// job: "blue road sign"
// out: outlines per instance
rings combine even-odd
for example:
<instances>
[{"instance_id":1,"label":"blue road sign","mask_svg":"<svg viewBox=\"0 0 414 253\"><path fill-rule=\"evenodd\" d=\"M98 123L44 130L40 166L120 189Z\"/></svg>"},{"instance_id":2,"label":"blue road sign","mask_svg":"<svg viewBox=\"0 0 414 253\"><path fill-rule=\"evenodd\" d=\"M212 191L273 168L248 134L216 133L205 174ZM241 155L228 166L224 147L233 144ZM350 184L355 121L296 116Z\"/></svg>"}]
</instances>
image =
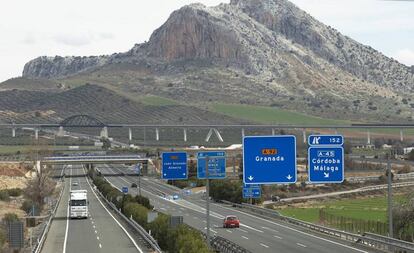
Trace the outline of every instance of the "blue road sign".
<instances>
[{"instance_id":1,"label":"blue road sign","mask_svg":"<svg viewBox=\"0 0 414 253\"><path fill-rule=\"evenodd\" d=\"M336 147L324 146L322 147L310 147L308 151L308 171L309 181L312 183L342 183L344 179L344 151L343 147Z\"/></svg>"},{"instance_id":2,"label":"blue road sign","mask_svg":"<svg viewBox=\"0 0 414 253\"><path fill-rule=\"evenodd\" d=\"M209 179L222 179L226 177L226 154L223 150L219 152L199 152L197 155L198 160L197 167L197 175L198 179L205 179L206 177L206 157L208 157L208 159Z\"/></svg>"},{"instance_id":3,"label":"blue road sign","mask_svg":"<svg viewBox=\"0 0 414 253\"><path fill-rule=\"evenodd\" d=\"M296 136L285 135L283 136L246 136L243 140L243 180L245 184L286 184L295 183L297 178L296 159Z\"/></svg>"},{"instance_id":4,"label":"blue road sign","mask_svg":"<svg viewBox=\"0 0 414 253\"><path fill-rule=\"evenodd\" d=\"M162 179L173 180L183 180L188 179L187 166L187 153L185 152L165 152L167 153L162 153L162 173L161 175Z\"/></svg>"},{"instance_id":5,"label":"blue road sign","mask_svg":"<svg viewBox=\"0 0 414 253\"><path fill-rule=\"evenodd\" d=\"M126 186L122 187L122 192L126 194L127 192L128 194L128 187L124 187Z\"/></svg>"},{"instance_id":6,"label":"blue road sign","mask_svg":"<svg viewBox=\"0 0 414 253\"><path fill-rule=\"evenodd\" d=\"M243 189L243 198L260 198L261 196L261 186L256 184L244 184Z\"/></svg>"},{"instance_id":7,"label":"blue road sign","mask_svg":"<svg viewBox=\"0 0 414 253\"><path fill-rule=\"evenodd\" d=\"M308 142L310 146L342 146L344 142L344 139L342 135L310 135L308 139Z\"/></svg>"}]
</instances>

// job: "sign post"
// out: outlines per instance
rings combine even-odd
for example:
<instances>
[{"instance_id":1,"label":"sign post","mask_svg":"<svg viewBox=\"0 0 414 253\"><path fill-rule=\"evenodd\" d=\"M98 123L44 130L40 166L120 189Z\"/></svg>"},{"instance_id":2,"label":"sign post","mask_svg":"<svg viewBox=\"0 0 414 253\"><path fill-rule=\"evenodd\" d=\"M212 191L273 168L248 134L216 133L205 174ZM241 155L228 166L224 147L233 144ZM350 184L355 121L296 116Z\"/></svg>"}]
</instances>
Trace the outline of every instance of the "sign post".
<instances>
[{"instance_id":1,"label":"sign post","mask_svg":"<svg viewBox=\"0 0 414 253\"><path fill-rule=\"evenodd\" d=\"M314 183L342 183L344 180L344 155L343 142L344 138L340 135L311 135L308 142L310 146L308 152L308 172L309 182Z\"/></svg>"},{"instance_id":2,"label":"sign post","mask_svg":"<svg viewBox=\"0 0 414 253\"><path fill-rule=\"evenodd\" d=\"M198 160L197 167L197 177L200 179L206 179L206 230L207 228L206 234L207 244L210 248L210 179L220 179L225 178L226 174L226 152L199 152L197 155Z\"/></svg>"},{"instance_id":3,"label":"sign post","mask_svg":"<svg viewBox=\"0 0 414 253\"><path fill-rule=\"evenodd\" d=\"M296 183L297 178L296 159L296 137L292 135L284 135L282 136L246 136L243 140L243 182L246 184L291 184Z\"/></svg>"},{"instance_id":4,"label":"sign post","mask_svg":"<svg viewBox=\"0 0 414 253\"><path fill-rule=\"evenodd\" d=\"M210 249L210 194L209 187L210 189L209 182L209 169L210 171L209 164L209 158L207 155L205 158L205 165L206 171L205 169L206 181L206 198L207 196L206 203L206 223L207 229L206 233L207 245Z\"/></svg>"}]
</instances>

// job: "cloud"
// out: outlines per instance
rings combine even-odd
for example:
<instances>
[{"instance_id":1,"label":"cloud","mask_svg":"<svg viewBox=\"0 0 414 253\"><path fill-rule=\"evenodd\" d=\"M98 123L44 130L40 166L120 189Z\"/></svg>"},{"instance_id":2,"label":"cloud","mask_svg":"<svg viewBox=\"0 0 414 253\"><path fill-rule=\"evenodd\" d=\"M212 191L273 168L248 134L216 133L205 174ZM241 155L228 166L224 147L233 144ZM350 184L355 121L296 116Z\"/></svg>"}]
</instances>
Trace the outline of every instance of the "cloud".
<instances>
[{"instance_id":1,"label":"cloud","mask_svg":"<svg viewBox=\"0 0 414 253\"><path fill-rule=\"evenodd\" d=\"M397 59L400 62L409 66L412 65L414 66L414 50L408 49L404 49L397 51L393 56L393 58Z\"/></svg>"},{"instance_id":2,"label":"cloud","mask_svg":"<svg viewBox=\"0 0 414 253\"><path fill-rule=\"evenodd\" d=\"M88 34L58 34L53 37L54 41L58 43L59 44L63 44L69 46L82 46L87 45L93 42L93 38Z\"/></svg>"},{"instance_id":3,"label":"cloud","mask_svg":"<svg viewBox=\"0 0 414 253\"><path fill-rule=\"evenodd\" d=\"M76 47L88 45L101 40L109 40L114 38L115 37L112 33L104 32L95 33L89 32L85 32L87 33L72 33L58 34L54 36L53 35L53 40L59 44Z\"/></svg>"},{"instance_id":4,"label":"cloud","mask_svg":"<svg viewBox=\"0 0 414 253\"><path fill-rule=\"evenodd\" d=\"M115 38L114 34L105 32L101 32L99 35L99 38L102 39L106 40L109 39L113 39Z\"/></svg>"},{"instance_id":5,"label":"cloud","mask_svg":"<svg viewBox=\"0 0 414 253\"><path fill-rule=\"evenodd\" d=\"M31 33L27 34L23 39L22 42L23 44L32 45L36 43L36 37L32 34Z\"/></svg>"}]
</instances>

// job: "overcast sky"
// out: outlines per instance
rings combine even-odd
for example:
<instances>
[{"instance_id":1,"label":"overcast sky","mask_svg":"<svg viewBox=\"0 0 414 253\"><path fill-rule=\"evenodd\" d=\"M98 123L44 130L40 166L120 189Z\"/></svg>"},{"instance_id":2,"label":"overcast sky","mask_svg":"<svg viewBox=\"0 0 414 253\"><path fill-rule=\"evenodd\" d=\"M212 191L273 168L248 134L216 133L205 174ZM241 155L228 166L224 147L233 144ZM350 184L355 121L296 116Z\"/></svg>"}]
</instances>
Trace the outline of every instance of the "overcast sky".
<instances>
[{"instance_id":1,"label":"overcast sky","mask_svg":"<svg viewBox=\"0 0 414 253\"><path fill-rule=\"evenodd\" d=\"M125 0L118 1L99 0L20 0L16 1L5 1L1 4L0 17L0 82L10 78L20 76L26 62L38 56L45 55L51 56L58 55L98 55L126 51L130 49L134 44L146 41L154 30L164 23L172 11L192 2L200 2L210 6L229 1L223 0ZM297 5L321 21L337 29L341 32L388 55L408 65L414 65L414 1L346 0L291 0Z\"/></svg>"}]
</instances>

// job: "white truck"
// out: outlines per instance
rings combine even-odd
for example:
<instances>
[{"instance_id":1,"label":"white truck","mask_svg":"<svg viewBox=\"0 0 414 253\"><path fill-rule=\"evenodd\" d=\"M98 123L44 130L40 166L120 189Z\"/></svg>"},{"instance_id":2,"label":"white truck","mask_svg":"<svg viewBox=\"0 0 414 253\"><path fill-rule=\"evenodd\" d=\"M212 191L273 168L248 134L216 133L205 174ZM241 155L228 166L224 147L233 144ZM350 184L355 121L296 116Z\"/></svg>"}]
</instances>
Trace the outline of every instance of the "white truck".
<instances>
[{"instance_id":1,"label":"white truck","mask_svg":"<svg viewBox=\"0 0 414 253\"><path fill-rule=\"evenodd\" d=\"M70 218L88 218L88 205L87 194L87 190L71 190L70 193L69 205L70 207Z\"/></svg>"}]
</instances>

